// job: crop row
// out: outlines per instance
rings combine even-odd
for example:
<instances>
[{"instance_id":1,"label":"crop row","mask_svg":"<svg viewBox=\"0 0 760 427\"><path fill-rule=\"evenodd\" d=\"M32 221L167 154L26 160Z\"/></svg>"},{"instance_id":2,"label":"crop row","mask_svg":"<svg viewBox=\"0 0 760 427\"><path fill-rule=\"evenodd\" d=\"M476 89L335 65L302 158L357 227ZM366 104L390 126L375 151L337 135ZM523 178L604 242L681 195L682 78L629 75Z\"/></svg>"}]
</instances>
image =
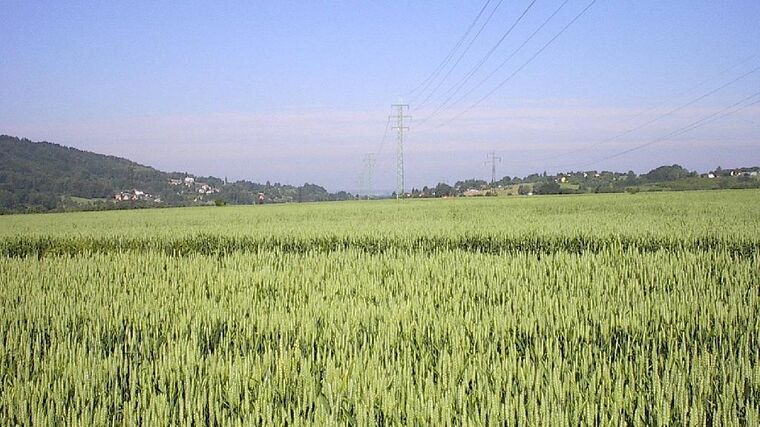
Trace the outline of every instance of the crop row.
<instances>
[{"instance_id":1,"label":"crop row","mask_svg":"<svg viewBox=\"0 0 760 427\"><path fill-rule=\"evenodd\" d=\"M292 235L265 237L241 236L201 235L174 238L64 237L30 236L0 238L0 256L17 257L73 256L81 254L102 253L147 252L155 251L175 256L202 255L228 255L236 253L251 253L274 250L289 253L324 253L349 250L356 250L371 254L398 251L433 253L443 251L458 250L475 253L498 254L522 253L547 254L562 252L579 254L609 251L631 251L645 253L661 251L680 252L724 251L738 257L750 257L760 252L760 239L730 239L710 236L682 237L608 235L604 236L540 236L534 235L500 236L471 234L473 235L392 237L327 235L301 237Z\"/></svg>"}]
</instances>

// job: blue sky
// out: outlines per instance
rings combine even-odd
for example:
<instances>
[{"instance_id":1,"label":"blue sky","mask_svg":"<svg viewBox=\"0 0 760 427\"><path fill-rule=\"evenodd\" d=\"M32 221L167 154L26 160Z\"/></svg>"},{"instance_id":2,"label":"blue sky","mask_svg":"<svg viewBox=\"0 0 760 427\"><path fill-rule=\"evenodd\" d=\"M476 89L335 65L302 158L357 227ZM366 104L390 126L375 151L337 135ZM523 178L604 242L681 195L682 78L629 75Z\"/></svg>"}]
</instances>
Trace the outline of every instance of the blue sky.
<instances>
[{"instance_id":1,"label":"blue sky","mask_svg":"<svg viewBox=\"0 0 760 427\"><path fill-rule=\"evenodd\" d=\"M331 189L357 189L365 153L380 152L374 187L393 188L395 176L392 137L380 146L391 104L401 97L420 103L409 91L423 81L450 51L485 2L483 1L354 1L198 2L50 2L4 1L0 13L3 34L0 51L0 132L124 157L163 169L260 181L317 182ZM577 168L645 171L661 164L679 163L691 169L760 164L760 103L677 137L605 161L614 154L651 141L718 112L760 90L760 45L760 1L597 1L581 18L505 85L465 114L460 114L518 68L588 4L588 0L570 0L539 34L478 90L421 124L445 99L443 94L482 58L531 2L503 0L470 50L424 106L412 105L411 130L406 141L407 184L417 186L468 177L490 177L485 154L494 149L504 158L498 169L500 175L523 175L538 171L560 171ZM497 66L564 1L537 0L516 28L465 85L463 94ZM623 137L600 143L677 108L744 74L748 75L713 94ZM492 0L486 14L499 2Z\"/></svg>"}]
</instances>

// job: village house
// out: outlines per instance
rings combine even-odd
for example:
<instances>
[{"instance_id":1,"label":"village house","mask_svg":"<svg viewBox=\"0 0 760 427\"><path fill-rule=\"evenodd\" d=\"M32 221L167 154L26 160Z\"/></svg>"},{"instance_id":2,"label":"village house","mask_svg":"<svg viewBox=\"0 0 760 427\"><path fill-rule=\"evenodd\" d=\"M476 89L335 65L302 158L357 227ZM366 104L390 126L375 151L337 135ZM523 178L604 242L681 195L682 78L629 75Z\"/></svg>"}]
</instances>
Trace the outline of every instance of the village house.
<instances>
[{"instance_id":1,"label":"village house","mask_svg":"<svg viewBox=\"0 0 760 427\"><path fill-rule=\"evenodd\" d=\"M219 188L215 188L210 185L206 183L201 183L199 182L195 184L200 187L197 188L197 192L201 194L211 194L220 192Z\"/></svg>"},{"instance_id":2,"label":"village house","mask_svg":"<svg viewBox=\"0 0 760 427\"><path fill-rule=\"evenodd\" d=\"M116 201L127 201L148 200L152 200L154 196L138 189L134 189L130 191L123 191L114 195L113 198Z\"/></svg>"}]
</instances>

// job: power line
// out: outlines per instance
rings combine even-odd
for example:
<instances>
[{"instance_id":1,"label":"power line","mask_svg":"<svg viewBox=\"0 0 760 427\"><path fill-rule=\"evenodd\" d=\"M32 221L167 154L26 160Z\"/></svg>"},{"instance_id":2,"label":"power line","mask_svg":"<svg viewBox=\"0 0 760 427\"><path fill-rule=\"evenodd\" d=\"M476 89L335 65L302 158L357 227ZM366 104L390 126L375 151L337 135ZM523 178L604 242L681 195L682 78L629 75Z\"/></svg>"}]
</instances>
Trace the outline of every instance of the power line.
<instances>
[{"instance_id":1,"label":"power line","mask_svg":"<svg viewBox=\"0 0 760 427\"><path fill-rule=\"evenodd\" d=\"M378 146L378 150L374 153L370 153L365 156L364 161L369 170L369 186L368 195L371 190L372 184L371 185L372 176L371 176L373 167L377 162L378 158L381 158L381 156L388 134L390 127L391 119L392 118L388 117L382 137ZM364 177L363 173L359 173L359 187L360 189L364 188ZM368 158L372 157L371 161L372 165L369 165Z\"/></svg>"},{"instance_id":2,"label":"power line","mask_svg":"<svg viewBox=\"0 0 760 427\"><path fill-rule=\"evenodd\" d=\"M455 105L460 102L479 88L499 71L518 53L554 18L569 1L570 0L565 0L532 34L505 59L489 74L467 92L456 99L451 105ZM447 108L440 108L428 117L428 119L433 117L439 112ZM419 123L421 124L425 121Z\"/></svg>"},{"instance_id":3,"label":"power line","mask_svg":"<svg viewBox=\"0 0 760 427\"><path fill-rule=\"evenodd\" d=\"M382 139L381 140L378 151L377 150L376 155L379 157L382 153L384 146L384 144L387 138L388 132L389 131L391 118L389 116L386 123L385 128Z\"/></svg>"},{"instance_id":4,"label":"power line","mask_svg":"<svg viewBox=\"0 0 760 427\"><path fill-rule=\"evenodd\" d=\"M551 160L556 158L563 157L592 149L606 143L611 142L648 126L676 113L708 97L733 84L760 70L759 66L725 83L720 86L705 93L669 111L639 125L633 127L606 139L597 142L590 145L566 152L562 154L548 157L542 160Z\"/></svg>"},{"instance_id":5,"label":"power line","mask_svg":"<svg viewBox=\"0 0 760 427\"><path fill-rule=\"evenodd\" d=\"M438 127L446 125L459 118L474 108L497 91L513 78L526 67L558 38L571 26L579 19L595 4L596 0L592 0L589 4L568 23L553 37L546 43L532 56L521 66L494 88L479 99L467 108L452 118L440 124Z\"/></svg>"},{"instance_id":6,"label":"power line","mask_svg":"<svg viewBox=\"0 0 760 427\"><path fill-rule=\"evenodd\" d=\"M487 0L484 4L475 18L471 23L465 32L455 45L440 64L436 68L425 80L407 94L408 97L422 88L421 92L425 92L430 84L450 61L451 59L467 38L477 22L479 20L489 4L490 4L491 0Z\"/></svg>"},{"instance_id":7,"label":"power line","mask_svg":"<svg viewBox=\"0 0 760 427\"><path fill-rule=\"evenodd\" d=\"M611 155L589 162L581 164L576 164L580 167L585 167L603 161L613 159L648 146L679 136L703 126L737 113L745 109L760 103L760 100L748 104L740 107L732 111L728 111L751 99L760 95L760 90L729 106L678 129L666 135Z\"/></svg>"},{"instance_id":8,"label":"power line","mask_svg":"<svg viewBox=\"0 0 760 427\"><path fill-rule=\"evenodd\" d=\"M446 80L457 66L490 21L504 0L500 0L493 9L487 18L454 63L455 64L451 65L446 73L440 81L415 109L415 111L422 107L435 93Z\"/></svg>"},{"instance_id":9,"label":"power line","mask_svg":"<svg viewBox=\"0 0 760 427\"><path fill-rule=\"evenodd\" d=\"M528 12L538 0L532 0L525 9L502 36L498 41L477 64L443 95L450 94L437 109L429 116L421 121L420 124L425 122L432 117L444 107L462 88L470 79L490 58L507 37L522 20Z\"/></svg>"},{"instance_id":10,"label":"power line","mask_svg":"<svg viewBox=\"0 0 760 427\"><path fill-rule=\"evenodd\" d=\"M691 92L709 82L722 76L728 72L744 64L757 57L759 54L753 54L723 69L714 75L705 79L694 85L672 96L675 98L682 96ZM659 102L656 106L639 113L630 119L631 120L635 119L641 116L655 111L668 104L667 99Z\"/></svg>"},{"instance_id":11,"label":"power line","mask_svg":"<svg viewBox=\"0 0 760 427\"><path fill-rule=\"evenodd\" d=\"M532 163L542 162L568 156L580 152L589 150L598 146L612 141L641 129L681 110L713 94L759 70L760 66L748 72L739 76L724 84L719 87L697 97L680 106L673 109L653 119L608 138L587 146L554 155L532 159ZM722 70L711 77L703 80L685 90L678 93L675 97L688 93L702 86L706 83L746 63L750 60L755 58L759 55L755 54L747 57ZM662 104L637 115L637 117L660 108Z\"/></svg>"}]
</instances>

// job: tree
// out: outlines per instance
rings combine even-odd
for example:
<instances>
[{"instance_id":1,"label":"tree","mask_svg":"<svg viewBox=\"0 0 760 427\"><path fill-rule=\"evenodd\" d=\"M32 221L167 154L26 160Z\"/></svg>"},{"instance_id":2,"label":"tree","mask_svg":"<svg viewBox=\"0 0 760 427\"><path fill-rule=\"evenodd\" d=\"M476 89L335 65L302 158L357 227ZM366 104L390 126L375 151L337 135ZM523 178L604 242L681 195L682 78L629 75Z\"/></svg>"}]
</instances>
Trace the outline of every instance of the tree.
<instances>
[{"instance_id":1,"label":"tree","mask_svg":"<svg viewBox=\"0 0 760 427\"><path fill-rule=\"evenodd\" d=\"M634 185L636 184L638 180L636 174L631 170L629 170L626 176L626 177L625 181L626 185Z\"/></svg>"},{"instance_id":2,"label":"tree","mask_svg":"<svg viewBox=\"0 0 760 427\"><path fill-rule=\"evenodd\" d=\"M478 179L466 179L468 180L460 181L456 182L455 187L459 192L463 192L469 189L480 189L488 187L488 183L484 180Z\"/></svg>"},{"instance_id":3,"label":"tree","mask_svg":"<svg viewBox=\"0 0 760 427\"><path fill-rule=\"evenodd\" d=\"M535 184L532 191L536 194L559 194L561 189L560 185L554 181L550 181L548 182Z\"/></svg>"},{"instance_id":4,"label":"tree","mask_svg":"<svg viewBox=\"0 0 760 427\"><path fill-rule=\"evenodd\" d=\"M438 197L449 196L453 195L453 188L445 183L438 183L434 190L436 196Z\"/></svg>"},{"instance_id":5,"label":"tree","mask_svg":"<svg viewBox=\"0 0 760 427\"><path fill-rule=\"evenodd\" d=\"M670 166L661 166L652 170L643 176L644 179L650 182L665 182L685 178L689 176L689 171L679 165L675 164Z\"/></svg>"}]
</instances>

